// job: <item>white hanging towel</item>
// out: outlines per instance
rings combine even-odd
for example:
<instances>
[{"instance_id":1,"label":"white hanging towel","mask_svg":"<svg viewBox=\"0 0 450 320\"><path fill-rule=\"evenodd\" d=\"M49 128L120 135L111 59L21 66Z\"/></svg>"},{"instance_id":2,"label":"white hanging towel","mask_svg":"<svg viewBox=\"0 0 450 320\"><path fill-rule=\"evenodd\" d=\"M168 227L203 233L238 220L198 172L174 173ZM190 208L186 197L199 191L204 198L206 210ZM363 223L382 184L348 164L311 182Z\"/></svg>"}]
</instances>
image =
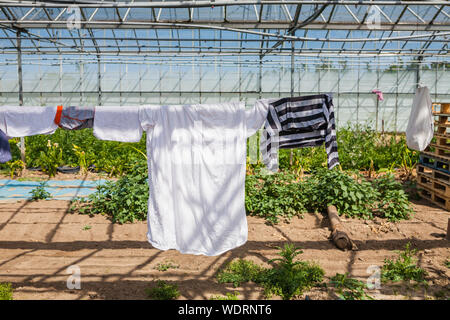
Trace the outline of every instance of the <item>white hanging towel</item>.
<instances>
[{"instance_id":1,"label":"white hanging towel","mask_svg":"<svg viewBox=\"0 0 450 320\"><path fill-rule=\"evenodd\" d=\"M95 111L93 127L93 133L95 137L101 140L109 140L123 142L139 142L143 131L140 125L139 118L139 106L96 106Z\"/></svg>"},{"instance_id":2,"label":"white hanging towel","mask_svg":"<svg viewBox=\"0 0 450 320\"><path fill-rule=\"evenodd\" d=\"M432 103L428 87L418 87L416 91L406 131L406 141L408 147L415 150L422 151L427 147L433 138L434 128L432 109Z\"/></svg>"},{"instance_id":3,"label":"white hanging towel","mask_svg":"<svg viewBox=\"0 0 450 320\"><path fill-rule=\"evenodd\" d=\"M0 109L0 130L10 137L22 137L43 134L51 134L55 132L58 127L56 123L54 122L57 108L56 106L52 107L28 106L24 107L20 106L2 106Z\"/></svg>"}]
</instances>

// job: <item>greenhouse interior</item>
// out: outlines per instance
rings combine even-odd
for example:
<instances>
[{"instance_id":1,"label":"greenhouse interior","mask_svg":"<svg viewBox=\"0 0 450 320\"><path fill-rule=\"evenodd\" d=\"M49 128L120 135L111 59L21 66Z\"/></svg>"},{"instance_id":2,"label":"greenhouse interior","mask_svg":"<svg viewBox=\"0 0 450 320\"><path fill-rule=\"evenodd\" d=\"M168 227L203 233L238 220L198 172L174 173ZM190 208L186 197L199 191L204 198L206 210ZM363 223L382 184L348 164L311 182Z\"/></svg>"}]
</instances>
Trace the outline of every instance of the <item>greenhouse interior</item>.
<instances>
[{"instance_id":1,"label":"greenhouse interior","mask_svg":"<svg viewBox=\"0 0 450 320\"><path fill-rule=\"evenodd\" d=\"M449 1L333 0L206 0L0 1L0 300L97 300L311 300L448 300L450 296L450 7Z\"/></svg>"}]
</instances>

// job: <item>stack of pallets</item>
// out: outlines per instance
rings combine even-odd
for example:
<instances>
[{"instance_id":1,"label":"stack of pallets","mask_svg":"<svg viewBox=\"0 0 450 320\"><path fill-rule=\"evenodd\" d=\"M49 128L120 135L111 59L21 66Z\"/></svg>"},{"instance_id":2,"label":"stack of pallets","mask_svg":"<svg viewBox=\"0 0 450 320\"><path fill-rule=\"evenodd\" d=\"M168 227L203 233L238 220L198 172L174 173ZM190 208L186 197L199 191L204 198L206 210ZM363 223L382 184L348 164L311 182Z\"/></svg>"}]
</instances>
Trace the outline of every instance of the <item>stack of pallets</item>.
<instances>
[{"instance_id":1,"label":"stack of pallets","mask_svg":"<svg viewBox=\"0 0 450 320\"><path fill-rule=\"evenodd\" d=\"M433 103L433 114L435 117L435 132L434 137L430 145L420 155L420 162L417 166L417 182L419 189L419 193L422 197L447 210L450 211L450 103Z\"/></svg>"}]
</instances>

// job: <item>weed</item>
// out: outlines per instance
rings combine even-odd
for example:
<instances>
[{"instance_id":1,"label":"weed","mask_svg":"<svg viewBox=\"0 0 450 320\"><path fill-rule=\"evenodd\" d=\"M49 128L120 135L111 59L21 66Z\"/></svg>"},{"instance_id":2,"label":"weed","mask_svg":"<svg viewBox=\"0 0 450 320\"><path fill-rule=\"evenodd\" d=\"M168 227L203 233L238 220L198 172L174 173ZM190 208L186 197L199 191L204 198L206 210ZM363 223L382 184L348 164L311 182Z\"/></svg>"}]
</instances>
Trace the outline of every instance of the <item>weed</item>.
<instances>
[{"instance_id":1,"label":"weed","mask_svg":"<svg viewBox=\"0 0 450 320\"><path fill-rule=\"evenodd\" d=\"M13 300L13 290L11 284L12 283L0 283L0 300Z\"/></svg>"},{"instance_id":2,"label":"weed","mask_svg":"<svg viewBox=\"0 0 450 320\"><path fill-rule=\"evenodd\" d=\"M307 261L294 261L297 255L301 254L303 252L298 248L297 248L292 244L285 244L284 248L277 248L280 249L279 255L283 258L273 259L269 261L278 263L271 269L263 271L258 280L263 286L265 290L265 295L269 297L273 294L281 296L283 300L289 300L303 293L307 289L322 282L324 271L319 266Z\"/></svg>"},{"instance_id":3,"label":"weed","mask_svg":"<svg viewBox=\"0 0 450 320\"><path fill-rule=\"evenodd\" d=\"M73 149L72 149L77 157L78 157L78 164L80 168L80 173L82 174L86 174L88 171L88 167L86 155L85 151L84 151L78 146L74 144L73 145Z\"/></svg>"},{"instance_id":4,"label":"weed","mask_svg":"<svg viewBox=\"0 0 450 320\"><path fill-rule=\"evenodd\" d=\"M91 229L93 227L89 225L85 225L82 229L82 230L86 231Z\"/></svg>"},{"instance_id":5,"label":"weed","mask_svg":"<svg viewBox=\"0 0 450 320\"><path fill-rule=\"evenodd\" d=\"M22 172L25 167L25 164L20 160L16 160L14 161L9 161L8 164L10 172L10 176L12 180L13 179L15 175L20 176Z\"/></svg>"},{"instance_id":6,"label":"weed","mask_svg":"<svg viewBox=\"0 0 450 320\"><path fill-rule=\"evenodd\" d=\"M266 296L278 295L287 300L291 299L301 294L307 289L322 282L324 271L317 265L310 262L302 261L293 261L302 251L291 244L286 244L284 248L280 248L279 254L281 258L270 260L270 262L274 262L275 266L271 268L264 268L250 261L241 259L232 262L217 274L218 283L231 283L237 288L241 283L251 281L256 283L263 287Z\"/></svg>"},{"instance_id":7,"label":"weed","mask_svg":"<svg viewBox=\"0 0 450 320\"><path fill-rule=\"evenodd\" d=\"M356 279L350 278L347 272L345 274L341 274L337 273L335 276L331 278L331 283L336 290L340 299L345 300L372 300L374 299L363 290L367 288L365 283L361 281Z\"/></svg>"},{"instance_id":8,"label":"weed","mask_svg":"<svg viewBox=\"0 0 450 320\"><path fill-rule=\"evenodd\" d=\"M301 216L305 211L322 212L330 205L335 205L340 214L352 217L370 219L377 215L392 221L410 218L413 212L407 195L404 191L401 184L396 181L393 175L386 175L371 182L360 175L342 171L337 168L332 170L324 169L317 169L313 175L301 179L293 174L287 173L279 173L271 175L258 174L253 176L247 176L246 183L246 197L245 202L248 215L264 217L270 224L277 224L281 218L288 220L294 216Z\"/></svg>"},{"instance_id":9,"label":"weed","mask_svg":"<svg viewBox=\"0 0 450 320\"><path fill-rule=\"evenodd\" d=\"M387 174L373 181L373 184L380 194L380 198L378 202L378 209L382 217L386 218L391 221L396 221L404 219L409 219L413 211L407 195L403 189L401 184L395 180L395 177L391 174Z\"/></svg>"},{"instance_id":10,"label":"weed","mask_svg":"<svg viewBox=\"0 0 450 320\"><path fill-rule=\"evenodd\" d=\"M158 280L156 286L152 288L147 288L146 290L146 294L151 298L157 300L170 300L177 299L180 295L180 293L176 284L169 284L164 281L160 280Z\"/></svg>"},{"instance_id":11,"label":"weed","mask_svg":"<svg viewBox=\"0 0 450 320\"><path fill-rule=\"evenodd\" d=\"M49 192L45 190L45 187L48 187L48 185L46 181L42 182L36 187L30 191L32 201L50 199L48 198L52 198L52 196Z\"/></svg>"},{"instance_id":12,"label":"weed","mask_svg":"<svg viewBox=\"0 0 450 320\"><path fill-rule=\"evenodd\" d=\"M301 213L306 211L304 204L306 202L305 195L305 184L295 181L296 177L291 174L279 173L271 175L263 175L247 176L246 181L246 186L245 190L246 194L245 202L247 213L250 215L264 217L270 223L274 224L278 223L280 218L289 219L295 216L301 216Z\"/></svg>"},{"instance_id":13,"label":"weed","mask_svg":"<svg viewBox=\"0 0 450 320\"><path fill-rule=\"evenodd\" d=\"M168 270L172 268L173 269L177 269L180 267L177 265L171 263L171 262L168 262L164 263L158 263L155 268L156 270L161 271L163 272Z\"/></svg>"},{"instance_id":14,"label":"weed","mask_svg":"<svg viewBox=\"0 0 450 320\"><path fill-rule=\"evenodd\" d=\"M40 152L39 164L44 172L45 172L51 177L55 176L57 172L58 167L63 164L62 152L62 148L60 148L58 143L53 143L48 139L47 148L45 151Z\"/></svg>"},{"instance_id":15,"label":"weed","mask_svg":"<svg viewBox=\"0 0 450 320\"><path fill-rule=\"evenodd\" d=\"M237 292L232 293L228 292L225 296L219 296L221 295L213 296L209 299L211 300L239 300L238 298L239 292L235 291Z\"/></svg>"},{"instance_id":16,"label":"weed","mask_svg":"<svg viewBox=\"0 0 450 320\"><path fill-rule=\"evenodd\" d=\"M232 283L234 287L238 287L241 283L250 281L257 282L260 274L263 268L254 263L254 262L242 259L239 259L230 263L222 270L217 274L217 278L219 283Z\"/></svg>"},{"instance_id":17,"label":"weed","mask_svg":"<svg viewBox=\"0 0 450 320\"><path fill-rule=\"evenodd\" d=\"M417 266L417 259L413 256L417 255L417 250L410 248L411 244L407 243L404 251L398 251L398 257L396 260L390 259L385 259L384 262L381 273L381 280L384 282L390 281L394 282L405 281L413 280L421 283L425 283L425 278L427 274L425 270Z\"/></svg>"},{"instance_id":18,"label":"weed","mask_svg":"<svg viewBox=\"0 0 450 320\"><path fill-rule=\"evenodd\" d=\"M450 269L450 260L447 259L444 263L445 266Z\"/></svg>"},{"instance_id":19,"label":"weed","mask_svg":"<svg viewBox=\"0 0 450 320\"><path fill-rule=\"evenodd\" d=\"M76 211L82 214L87 214L91 215L100 214L105 214L111 217L112 221L120 223L133 222L136 220L141 221L145 220L147 215L148 190L147 177L147 165L141 162L136 164L132 173L122 177L116 181L110 181L97 187L97 191L85 198L79 198L72 200L70 210L72 213Z\"/></svg>"}]
</instances>

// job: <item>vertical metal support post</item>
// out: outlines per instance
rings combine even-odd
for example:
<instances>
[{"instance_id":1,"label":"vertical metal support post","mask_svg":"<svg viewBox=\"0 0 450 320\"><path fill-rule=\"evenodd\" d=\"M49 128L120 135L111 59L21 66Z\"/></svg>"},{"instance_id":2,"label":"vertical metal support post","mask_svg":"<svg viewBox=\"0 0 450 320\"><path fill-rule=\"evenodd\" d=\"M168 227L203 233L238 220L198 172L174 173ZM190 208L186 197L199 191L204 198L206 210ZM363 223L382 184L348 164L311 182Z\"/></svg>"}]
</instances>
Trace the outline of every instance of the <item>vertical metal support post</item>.
<instances>
[{"instance_id":1,"label":"vertical metal support post","mask_svg":"<svg viewBox=\"0 0 450 320\"><path fill-rule=\"evenodd\" d=\"M16 36L17 34L17 55L18 77L18 84L19 102L19 106L23 106L23 82L22 71L21 40L21 32L17 30ZM22 162L25 163L25 141L24 137L20 137L20 153Z\"/></svg>"},{"instance_id":2,"label":"vertical metal support post","mask_svg":"<svg viewBox=\"0 0 450 320\"><path fill-rule=\"evenodd\" d=\"M102 95L101 78L101 66L100 55L97 55L97 80L98 96L98 100L97 105L100 106L102 105Z\"/></svg>"},{"instance_id":3,"label":"vertical metal support post","mask_svg":"<svg viewBox=\"0 0 450 320\"><path fill-rule=\"evenodd\" d=\"M290 89L290 93L292 99L294 92L294 51L294 43L295 42L291 41L291 65L290 67L291 71L290 76L291 74ZM290 166L292 166L293 160L293 149L290 149L290 153L289 160Z\"/></svg>"},{"instance_id":4,"label":"vertical metal support post","mask_svg":"<svg viewBox=\"0 0 450 320\"><path fill-rule=\"evenodd\" d=\"M396 88L395 105L395 116L394 114L395 120L395 135L397 135L398 125L398 106L399 88L399 82L398 84L399 76L399 71L397 66L396 69ZM398 64L398 59L397 62Z\"/></svg>"},{"instance_id":5,"label":"vertical metal support post","mask_svg":"<svg viewBox=\"0 0 450 320\"><path fill-rule=\"evenodd\" d=\"M379 117L379 100L377 95L376 98L376 130L378 133L378 127L379 127L378 123ZM377 77L376 88L379 89L379 69L377 66Z\"/></svg>"}]
</instances>

